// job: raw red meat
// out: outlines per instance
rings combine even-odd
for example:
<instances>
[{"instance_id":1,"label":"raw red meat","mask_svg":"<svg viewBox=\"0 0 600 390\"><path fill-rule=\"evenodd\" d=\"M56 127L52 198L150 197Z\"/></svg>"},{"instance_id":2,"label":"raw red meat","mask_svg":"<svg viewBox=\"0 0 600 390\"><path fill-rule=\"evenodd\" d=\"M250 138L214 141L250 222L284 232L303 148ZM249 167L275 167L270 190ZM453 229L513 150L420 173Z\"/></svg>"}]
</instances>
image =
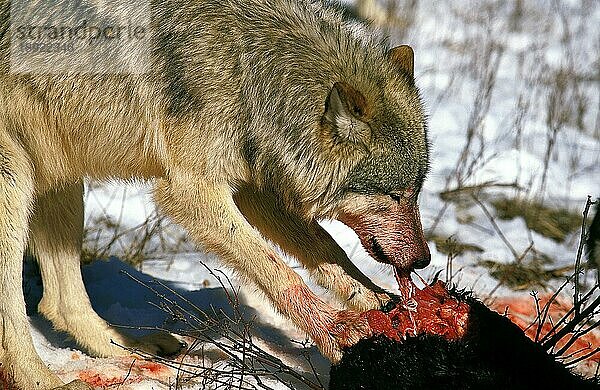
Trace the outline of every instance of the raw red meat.
<instances>
[{"instance_id":1,"label":"raw red meat","mask_svg":"<svg viewBox=\"0 0 600 390\"><path fill-rule=\"evenodd\" d=\"M449 340L454 340L462 337L465 333L468 325L469 309L468 304L458 301L449 294L443 282L439 281L422 289L418 289L407 274L397 277L402 297L393 309L387 313L377 310L371 310L365 314L371 328L375 334L382 334L393 340L399 341L409 336L415 336L421 334L430 334L442 336Z\"/></svg>"}]
</instances>

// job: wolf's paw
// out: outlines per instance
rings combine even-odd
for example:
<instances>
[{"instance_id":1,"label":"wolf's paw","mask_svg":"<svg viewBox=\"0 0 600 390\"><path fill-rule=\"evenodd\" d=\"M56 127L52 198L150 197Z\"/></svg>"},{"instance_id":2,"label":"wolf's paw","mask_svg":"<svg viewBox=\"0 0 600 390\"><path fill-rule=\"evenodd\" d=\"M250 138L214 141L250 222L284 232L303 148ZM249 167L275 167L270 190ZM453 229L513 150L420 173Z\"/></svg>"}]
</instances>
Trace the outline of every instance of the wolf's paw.
<instances>
[{"instance_id":1,"label":"wolf's paw","mask_svg":"<svg viewBox=\"0 0 600 390\"><path fill-rule=\"evenodd\" d=\"M373 333L364 314L358 312L346 310L336 312L330 325L326 327L326 332L315 337L315 340L322 353L334 363L338 362L341 359L344 349L353 345L361 339L370 337Z\"/></svg>"},{"instance_id":2,"label":"wolf's paw","mask_svg":"<svg viewBox=\"0 0 600 390\"><path fill-rule=\"evenodd\" d=\"M67 384L57 387L53 388L52 390L93 390L93 387L92 387L86 383L80 380L75 380Z\"/></svg>"},{"instance_id":3,"label":"wolf's paw","mask_svg":"<svg viewBox=\"0 0 600 390\"><path fill-rule=\"evenodd\" d=\"M147 353L164 357L170 357L178 355L183 349L187 347L187 344L179 340L170 334L163 332L157 332L135 339L129 347L137 349Z\"/></svg>"},{"instance_id":4,"label":"wolf's paw","mask_svg":"<svg viewBox=\"0 0 600 390\"><path fill-rule=\"evenodd\" d=\"M393 301L392 297L386 293L377 293L359 284L359 287L353 290L346 302L346 306L352 310L360 312L371 310L378 310L386 306L389 302Z\"/></svg>"},{"instance_id":5,"label":"wolf's paw","mask_svg":"<svg viewBox=\"0 0 600 390\"><path fill-rule=\"evenodd\" d=\"M24 353L20 354L16 360L12 355L6 356L0 363L0 389L37 390L47 390L62 386L63 383L58 376L51 372L38 356L31 353ZM89 388L84 389L89 390Z\"/></svg>"}]
</instances>

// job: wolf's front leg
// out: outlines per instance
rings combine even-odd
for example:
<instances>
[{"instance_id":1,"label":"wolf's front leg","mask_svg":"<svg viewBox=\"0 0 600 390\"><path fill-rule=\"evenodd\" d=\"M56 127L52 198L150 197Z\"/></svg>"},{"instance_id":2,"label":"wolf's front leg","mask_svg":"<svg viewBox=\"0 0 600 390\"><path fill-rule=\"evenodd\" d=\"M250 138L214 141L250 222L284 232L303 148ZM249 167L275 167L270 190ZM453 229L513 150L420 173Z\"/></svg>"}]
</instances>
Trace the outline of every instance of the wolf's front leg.
<instances>
[{"instance_id":1,"label":"wolf's front leg","mask_svg":"<svg viewBox=\"0 0 600 390\"><path fill-rule=\"evenodd\" d=\"M236 203L244 215L253 226L260 230L262 234L280 246L285 252L294 256L303 264L310 273L311 277L321 286L333 292L342 303L353 310L364 311L372 309L379 309L389 302L390 298L384 290L376 285L353 264L344 251L335 241L327 231L321 227L317 221L306 221L286 210L272 194L264 193L251 186L244 186L234 196Z\"/></svg>"},{"instance_id":2,"label":"wolf's front leg","mask_svg":"<svg viewBox=\"0 0 600 390\"><path fill-rule=\"evenodd\" d=\"M186 183L170 182L164 181L160 182L156 192L156 199L162 210L187 229L191 236L207 250L218 254L226 264L257 285L279 311L290 319L316 342L322 353L335 362L340 359L342 348L353 344L361 338L370 336L371 332L366 320L358 313L351 311L342 311L334 309L314 294L304 283L300 276L293 271L276 253L272 247L245 219L235 204L229 185L199 185L191 189L186 179Z\"/></svg>"}]
</instances>

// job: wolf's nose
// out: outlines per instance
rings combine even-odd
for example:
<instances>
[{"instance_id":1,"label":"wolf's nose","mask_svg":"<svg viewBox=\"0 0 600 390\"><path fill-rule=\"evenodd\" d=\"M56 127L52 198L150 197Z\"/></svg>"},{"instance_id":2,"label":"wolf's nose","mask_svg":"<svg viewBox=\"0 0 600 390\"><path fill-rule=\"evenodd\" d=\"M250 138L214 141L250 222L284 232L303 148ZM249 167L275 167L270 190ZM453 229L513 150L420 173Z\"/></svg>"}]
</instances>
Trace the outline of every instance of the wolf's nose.
<instances>
[{"instance_id":1,"label":"wolf's nose","mask_svg":"<svg viewBox=\"0 0 600 390\"><path fill-rule=\"evenodd\" d=\"M421 269L426 267L430 264L431 258L431 256L426 256L428 257L423 257L416 260L412 264L414 269Z\"/></svg>"}]
</instances>

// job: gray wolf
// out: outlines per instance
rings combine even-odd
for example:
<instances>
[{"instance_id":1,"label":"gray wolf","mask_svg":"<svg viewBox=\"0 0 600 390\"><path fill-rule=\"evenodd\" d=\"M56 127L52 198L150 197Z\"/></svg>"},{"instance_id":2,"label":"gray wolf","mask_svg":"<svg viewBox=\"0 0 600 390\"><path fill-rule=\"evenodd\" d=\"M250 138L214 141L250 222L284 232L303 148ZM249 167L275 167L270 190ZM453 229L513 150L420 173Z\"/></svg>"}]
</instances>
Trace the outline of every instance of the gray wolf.
<instances>
[{"instance_id":1,"label":"gray wolf","mask_svg":"<svg viewBox=\"0 0 600 390\"><path fill-rule=\"evenodd\" d=\"M169 0L150 3L149 67L141 72L105 72L101 69L44 71L44 66L60 66L59 54L49 53L29 73L10 53L15 40L57 34L41 25L12 25L17 3L0 0L0 258L1 368L19 389L47 389L63 385L35 353L28 327L21 284L22 256L28 247L38 259L45 289L38 309L58 329L68 332L89 353L102 357L125 353L109 341L165 353L177 351L177 343L167 337L149 340L133 340L115 331L92 310L79 271L83 214L83 178L153 180L155 200L163 212L186 229L192 239L263 292L276 309L312 338L324 355L337 362L343 348L371 333L359 312L386 304L390 296L367 279L317 221L337 218L352 228L372 257L401 271L427 265L430 257L419 217L417 198L428 168L429 156L425 116L414 78L412 49L406 46L394 47L367 26L346 18L336 7L312 1L208 0ZM337 310L318 297L281 258L267 240L272 240L306 267L316 282L333 292L347 308ZM27 1L33 15L53 15L48 1ZM112 56L115 61L134 61L135 51ZM80 5L93 10L107 2L83 1ZM115 30L104 30L107 39Z\"/></svg>"}]
</instances>

